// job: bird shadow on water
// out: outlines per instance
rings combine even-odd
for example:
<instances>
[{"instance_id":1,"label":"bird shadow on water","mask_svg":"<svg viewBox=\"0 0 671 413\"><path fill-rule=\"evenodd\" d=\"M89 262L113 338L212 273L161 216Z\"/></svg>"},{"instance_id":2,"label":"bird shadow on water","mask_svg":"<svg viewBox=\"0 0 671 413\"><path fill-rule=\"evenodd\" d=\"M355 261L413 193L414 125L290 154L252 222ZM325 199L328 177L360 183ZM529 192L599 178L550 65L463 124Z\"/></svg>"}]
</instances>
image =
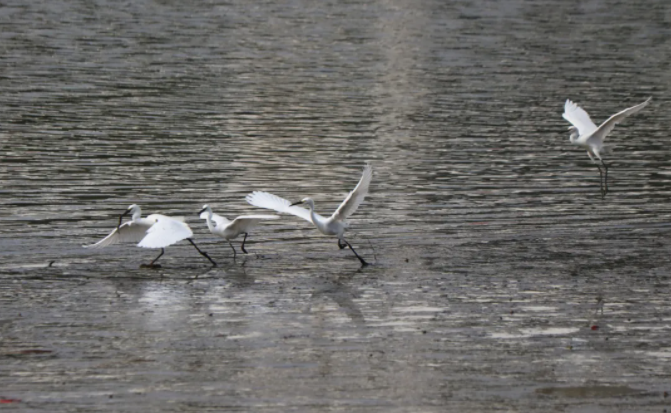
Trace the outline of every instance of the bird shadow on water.
<instances>
[{"instance_id":1,"label":"bird shadow on water","mask_svg":"<svg viewBox=\"0 0 671 413\"><path fill-rule=\"evenodd\" d=\"M256 277L249 272L245 266L246 260L242 260L236 259L216 267L212 267L197 274L187 280L187 283L192 283L196 281L202 281L210 279L223 279L238 287L247 287L253 285L256 281Z\"/></svg>"},{"instance_id":2,"label":"bird shadow on water","mask_svg":"<svg viewBox=\"0 0 671 413\"><path fill-rule=\"evenodd\" d=\"M352 321L356 325L361 326L365 326L365 318L359 306L354 299L362 297L362 291L355 286L353 282L356 276L361 273L361 269L354 271L344 272L338 275L328 277L322 284L315 286L309 303L304 311L307 313L312 312L313 306L323 300L329 300L338 305Z\"/></svg>"}]
</instances>

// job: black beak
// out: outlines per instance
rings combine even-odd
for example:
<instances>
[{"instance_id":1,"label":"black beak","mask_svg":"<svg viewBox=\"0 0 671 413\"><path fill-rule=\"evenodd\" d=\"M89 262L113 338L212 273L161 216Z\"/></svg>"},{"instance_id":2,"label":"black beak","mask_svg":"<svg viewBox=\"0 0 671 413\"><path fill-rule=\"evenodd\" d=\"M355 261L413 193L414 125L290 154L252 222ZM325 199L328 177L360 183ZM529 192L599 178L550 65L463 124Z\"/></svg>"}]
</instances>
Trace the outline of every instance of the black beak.
<instances>
[{"instance_id":1,"label":"black beak","mask_svg":"<svg viewBox=\"0 0 671 413\"><path fill-rule=\"evenodd\" d=\"M127 209L124 213L119 216L118 226L117 227L117 231L119 230L122 222L123 217L128 214L130 213L130 209Z\"/></svg>"},{"instance_id":2,"label":"black beak","mask_svg":"<svg viewBox=\"0 0 671 413\"><path fill-rule=\"evenodd\" d=\"M205 207L204 209L203 209L198 212L198 216L207 210Z\"/></svg>"},{"instance_id":3,"label":"black beak","mask_svg":"<svg viewBox=\"0 0 671 413\"><path fill-rule=\"evenodd\" d=\"M298 205L303 203L303 201L299 201L291 204L289 205L292 206Z\"/></svg>"}]
</instances>

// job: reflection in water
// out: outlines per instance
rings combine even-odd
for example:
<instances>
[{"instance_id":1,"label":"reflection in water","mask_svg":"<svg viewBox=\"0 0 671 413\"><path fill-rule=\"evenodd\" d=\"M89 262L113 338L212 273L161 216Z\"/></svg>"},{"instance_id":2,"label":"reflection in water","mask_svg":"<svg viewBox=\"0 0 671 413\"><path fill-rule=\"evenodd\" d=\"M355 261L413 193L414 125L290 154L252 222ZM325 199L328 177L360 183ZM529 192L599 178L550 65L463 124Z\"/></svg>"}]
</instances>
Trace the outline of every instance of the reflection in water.
<instances>
[{"instance_id":1,"label":"reflection in water","mask_svg":"<svg viewBox=\"0 0 671 413\"><path fill-rule=\"evenodd\" d=\"M365 319L363 314L354 300L358 298L359 294L356 289L349 285L352 277L360 272L351 273L351 275L341 276L313 291L311 301L307 311L311 311L313 303L323 306L325 298L335 303L343 310L355 325L365 325Z\"/></svg>"},{"instance_id":2,"label":"reflection in water","mask_svg":"<svg viewBox=\"0 0 671 413\"><path fill-rule=\"evenodd\" d=\"M177 410L301 411L426 410L547 410L548 397L571 399L574 409L642 411L658 405L666 371L668 306L667 205L671 190L664 93L670 83L667 3L661 0L610 5L599 1L577 4L546 1L456 2L385 0L374 2L218 2L85 2L7 0L0 7L2 52L0 148L0 324L2 336L0 383L4 395L45 409L91 410L89 404L115 403L119 410L154 410L168 398ZM248 256L231 260L229 247L214 241L196 213L204 203L231 216L255 213L243 198L253 190L268 191L295 201L311 195L323 210L334 210L351 188L351 178L368 160L376 170L369 197L354 217L353 246L367 258L375 250L378 262L357 272L358 262L301 220L285 217L256 231ZM173 248L156 272L137 268L147 253L128 244L99 254L81 249L107 230L110 219L133 202L163 214L187 217L199 246L221 263L212 269L187 246ZM608 177L612 188L606 200L599 199L593 167L569 143L561 113L565 99L580 96L599 120L622 102L654 97L647 109L609 135L617 160ZM625 401L606 392L562 391L548 381L581 390L585 382L647 390ZM36 348L53 351L48 358L19 352ZM603 314L593 315L596 296L603 297Z\"/></svg>"}]
</instances>

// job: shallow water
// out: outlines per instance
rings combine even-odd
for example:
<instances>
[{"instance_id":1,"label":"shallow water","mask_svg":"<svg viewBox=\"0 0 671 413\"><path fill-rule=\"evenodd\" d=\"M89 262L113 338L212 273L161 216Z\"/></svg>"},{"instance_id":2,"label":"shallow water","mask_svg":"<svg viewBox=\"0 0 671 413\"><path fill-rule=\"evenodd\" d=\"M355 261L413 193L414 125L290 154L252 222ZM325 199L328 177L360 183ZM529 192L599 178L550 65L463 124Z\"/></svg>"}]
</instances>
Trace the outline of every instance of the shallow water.
<instances>
[{"instance_id":1,"label":"shallow water","mask_svg":"<svg viewBox=\"0 0 671 413\"><path fill-rule=\"evenodd\" d=\"M665 1L564 3L547 1L457 2L420 1L340 2L313 1L197 3L164 1L110 2L8 2L1 4L0 146L0 397L22 400L8 404L21 411L415 411L662 411L669 408L671 364L668 243L671 170L667 141L671 16ZM366 161L376 168L370 195L351 220L350 242L372 265L362 269L353 255L293 216L261 226L249 236L250 255L232 261L229 246L210 236L196 214L205 202L226 217L257 211L243 201L251 190L267 190L294 200L311 195L322 213L332 211L356 183ZM185 242L167 249L159 271L138 268L157 254L127 245L92 252L80 246L98 241L114 227L118 214L133 202L147 211L186 216L198 243L220 263L214 269ZM582 105L597 122L652 95L651 106L617 126L611 137L610 194L600 199L598 173L583 151L571 146L561 114L566 97Z\"/></svg>"}]
</instances>

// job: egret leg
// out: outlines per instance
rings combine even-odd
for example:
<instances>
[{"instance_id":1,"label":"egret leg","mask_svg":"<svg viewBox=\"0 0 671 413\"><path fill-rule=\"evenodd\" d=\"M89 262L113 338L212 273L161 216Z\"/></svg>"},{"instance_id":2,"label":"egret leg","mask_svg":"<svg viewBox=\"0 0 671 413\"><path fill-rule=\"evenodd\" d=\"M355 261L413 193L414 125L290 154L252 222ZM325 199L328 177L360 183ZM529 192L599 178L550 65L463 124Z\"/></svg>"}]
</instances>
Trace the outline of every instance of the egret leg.
<instances>
[{"instance_id":1,"label":"egret leg","mask_svg":"<svg viewBox=\"0 0 671 413\"><path fill-rule=\"evenodd\" d=\"M161 248L161 253L147 266L149 267L153 267L155 266L155 262L164 254L164 248Z\"/></svg>"},{"instance_id":2,"label":"egret leg","mask_svg":"<svg viewBox=\"0 0 671 413\"><path fill-rule=\"evenodd\" d=\"M353 248L349 242L343 239L342 241L348 246L359 260L361 262L362 266L365 266L370 265L362 258L361 258Z\"/></svg>"},{"instance_id":3,"label":"egret leg","mask_svg":"<svg viewBox=\"0 0 671 413\"><path fill-rule=\"evenodd\" d=\"M229 239L229 244L231 247L233 251L233 257L235 260L236 256L236 251L230 240Z\"/></svg>"},{"instance_id":4,"label":"egret leg","mask_svg":"<svg viewBox=\"0 0 671 413\"><path fill-rule=\"evenodd\" d=\"M603 171L601 167L595 158L595 155L603 165L603 161L600 156L595 150L593 153L593 149L589 149L588 148L587 153L590 158L596 165L599 170L600 174L600 188L602 196L602 200L604 198L607 191L607 189L604 190L604 175ZM607 171L606 169L606 173L607 175Z\"/></svg>"},{"instance_id":5,"label":"egret leg","mask_svg":"<svg viewBox=\"0 0 671 413\"><path fill-rule=\"evenodd\" d=\"M608 194L608 171L609 167L602 159L601 162L605 170L604 177L604 197L607 192Z\"/></svg>"},{"instance_id":6,"label":"egret leg","mask_svg":"<svg viewBox=\"0 0 671 413\"><path fill-rule=\"evenodd\" d=\"M244 247L248 233L245 233L245 234L241 248L244 254L248 254L248 253L245 249Z\"/></svg>"},{"instance_id":7,"label":"egret leg","mask_svg":"<svg viewBox=\"0 0 671 413\"><path fill-rule=\"evenodd\" d=\"M339 237L338 242L338 246L341 250L345 248L347 245L348 244L343 244L342 245L341 240Z\"/></svg>"},{"instance_id":8,"label":"egret leg","mask_svg":"<svg viewBox=\"0 0 671 413\"><path fill-rule=\"evenodd\" d=\"M602 199L604 198L607 191L604 190L604 174L602 169L600 165L597 163L596 165L600 173L600 190L602 195Z\"/></svg>"},{"instance_id":9,"label":"egret leg","mask_svg":"<svg viewBox=\"0 0 671 413\"><path fill-rule=\"evenodd\" d=\"M207 258L213 265L213 266L217 266L216 262L205 252L204 252L198 248L198 247L195 243L191 238L187 238L187 239L201 255Z\"/></svg>"}]
</instances>

